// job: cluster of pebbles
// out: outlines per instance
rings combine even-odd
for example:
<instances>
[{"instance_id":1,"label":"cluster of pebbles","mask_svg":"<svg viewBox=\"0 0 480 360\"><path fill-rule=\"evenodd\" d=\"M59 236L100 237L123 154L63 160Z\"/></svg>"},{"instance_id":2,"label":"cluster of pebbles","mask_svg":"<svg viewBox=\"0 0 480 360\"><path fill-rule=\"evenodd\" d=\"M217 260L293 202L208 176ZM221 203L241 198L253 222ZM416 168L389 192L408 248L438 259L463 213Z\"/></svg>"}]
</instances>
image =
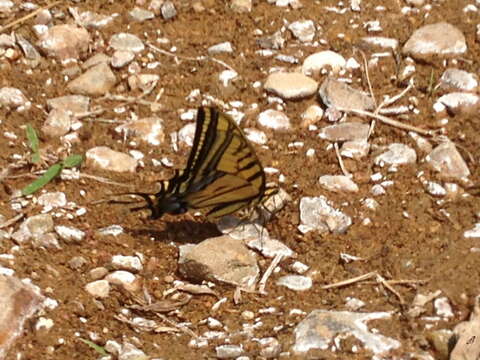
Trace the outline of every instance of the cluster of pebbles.
<instances>
[{"instance_id":1,"label":"cluster of pebbles","mask_svg":"<svg viewBox=\"0 0 480 360\"><path fill-rule=\"evenodd\" d=\"M139 145L153 147L167 144L172 152L192 145L196 104L216 104L242 125L246 118L254 119L243 130L255 147L268 149L269 140L277 134L293 134L287 147L311 160L321 151L334 152L339 165L335 173L321 175L317 181L324 194L295 199L299 215L298 234L346 235L353 224L372 225L368 214L378 208L380 198L389 196L389 189L397 184L391 178L405 167L417 167L416 177L422 190L433 197L441 212L448 218L448 211L441 207L456 201L474 201L468 190L475 182L466 154L445 131L450 121L469 116L480 109L478 74L461 68L471 54L468 44L480 40L480 25L469 24L476 39L468 39L459 27L447 22L433 22L414 30L402 45L398 38L383 36L382 21L376 20L391 11L383 6L374 7L372 19L363 23L352 20L352 29L363 28L369 35L358 38L358 51L333 51L323 36L327 26L306 17L304 0L269 0L260 5L250 0L230 0L223 11L230 18L256 13L256 6L302 14L296 21L286 21L273 32L258 28L250 35L255 48L248 56L271 60L273 65L257 80L249 84L251 92L259 95L258 102L227 101L193 87L184 101L187 108L178 113L183 126L168 134L162 95L172 91L155 72L165 61L210 64L220 68L214 80L223 93L233 97L245 70L229 65L228 58L246 56L230 39L206 46L203 53L187 56L178 39L131 31L156 21L174 26L184 12L210 18L214 1L195 1L187 7L174 1L141 1L120 13L97 12L56 3L49 8L41 8L33 2L1 0L0 13L11 19L24 10L35 15L23 21L36 38L28 38L20 32L3 27L0 36L0 66L5 70L17 66L25 67L23 85L50 65L62 66L61 76L47 77L44 87L58 87L59 96L44 99L27 87L1 81L0 106L6 110L0 122L0 134L6 147L20 148L26 123L11 123L8 113L19 114L13 119L26 119L38 108L45 112L39 130L43 139L62 145L51 156L58 159L82 146L82 130L109 113L123 120L110 124L111 134L125 141L122 152L102 143L85 149L85 165L79 170L64 170L60 181L75 184L84 172L137 173L146 167L165 168L177 167L167 155L159 160L139 150ZM111 318L134 330L115 340L106 332L76 328L77 337L104 347L103 359L145 359L157 356L146 350L142 334L160 333L173 339L180 335L191 338L187 346L194 352L211 352L218 358L280 358L337 352L345 359L363 351L379 358L401 359L389 353L412 354L418 359L476 359L480 351L475 333L480 328L478 301L469 321L430 333L431 352L404 348L401 340L368 328L367 321L398 317L390 311L361 311L367 304L356 297L346 299L343 309L301 309L301 301L286 313L274 306L242 311L237 321L243 322L241 330L233 330L217 318L227 302L242 303L242 295L256 293L267 299L271 287L304 295L316 287L310 264L281 240L272 238L262 226L228 217L216 224L224 235L207 239L198 244L171 244L178 252L178 272L164 280L169 286L156 301L144 286L145 276L151 272L153 259L130 248L128 254L108 254L108 259L97 267L82 255L70 257L65 264L70 271L82 273L83 284L75 290L84 294L102 311L106 311L104 303L120 289L143 299L135 305L116 309ZM64 304L55 297L56 288L36 286L36 278L21 280L16 274L26 247L53 257L70 246L88 246L88 239L126 236L122 224L108 224L95 230L84 225L95 210L71 200L53 184L33 196L19 198L17 193L0 207L0 307L8 310L0 315L0 359L17 349L9 358L21 358L21 335L27 319L34 317L34 325L27 332L53 332L56 326L55 314ZM449 299L441 291L416 295L407 312L411 320L430 315L429 321L449 321L456 317ZM399 62L397 73L388 75L397 86L396 94L374 94L368 75L392 60ZM441 63L443 74L431 84L432 105L425 107L426 97L414 96L420 69L435 61ZM271 199L270 210L278 211L293 199L283 190L290 183L279 167L265 167L265 172L276 179L282 190ZM398 16L425 17L441 3L424 0L402 0ZM192 321L180 309L198 296L212 297L209 317ZM366 2L353 0L331 5L314 5L334 16L364 14ZM9 181L14 170L25 168L25 155L13 154L6 162L3 158L0 180ZM380 145L373 141L377 127L390 127L402 134L397 142ZM368 163L377 169L365 182L345 165L354 162L357 169ZM357 213L348 210L351 204L331 201L330 194L344 194L361 206ZM480 222L459 230L465 238L480 238ZM293 135L297 130L324 146L310 149ZM57 344L39 350L54 358L58 347L74 341L59 338ZM457 10L461 14L478 14L478 2ZM264 318L277 316L279 322L265 333ZM131 103L145 108L149 116L140 116L128 107ZM340 259L346 263L365 260L342 252ZM219 284L235 287L235 294L220 293ZM355 337L354 345L343 347L341 339ZM458 344L448 356L448 343L453 337ZM304 110L294 115L288 111L290 104ZM78 314L79 324L88 323L88 319ZM120 19L135 26L118 26ZM381 285L386 281L378 274L374 276ZM80 197L87 198L87 192L80 188ZM36 212L25 217L28 208ZM421 117L435 120L422 123Z\"/></svg>"}]
</instances>

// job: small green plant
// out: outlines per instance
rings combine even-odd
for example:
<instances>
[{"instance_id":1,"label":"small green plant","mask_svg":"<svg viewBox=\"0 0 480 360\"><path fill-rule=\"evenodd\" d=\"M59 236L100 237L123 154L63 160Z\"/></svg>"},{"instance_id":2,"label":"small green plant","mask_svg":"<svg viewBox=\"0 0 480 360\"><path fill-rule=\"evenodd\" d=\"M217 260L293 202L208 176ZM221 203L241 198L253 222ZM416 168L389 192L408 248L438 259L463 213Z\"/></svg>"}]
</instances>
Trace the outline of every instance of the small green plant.
<instances>
[{"instance_id":1,"label":"small green plant","mask_svg":"<svg viewBox=\"0 0 480 360\"><path fill-rule=\"evenodd\" d=\"M83 156L75 154L69 156L65 159L49 167L44 174L22 189L22 195L29 195L34 193L58 176L64 168L71 168L80 165L83 160ZM32 155L31 159L33 163L38 164L41 159L39 149L39 140L35 130L30 124L28 124L26 130L29 148L32 150Z\"/></svg>"},{"instance_id":2,"label":"small green plant","mask_svg":"<svg viewBox=\"0 0 480 360\"><path fill-rule=\"evenodd\" d=\"M88 339L79 338L80 342L81 341L90 347L103 356L107 356L108 354L108 352L103 347L96 344L91 341L87 340Z\"/></svg>"},{"instance_id":3,"label":"small green plant","mask_svg":"<svg viewBox=\"0 0 480 360\"><path fill-rule=\"evenodd\" d=\"M37 134L35 130L31 125L32 124L27 124L26 131L27 138L29 147L32 151L31 159L32 163L37 164L39 163L41 159L39 149L39 140Z\"/></svg>"}]
</instances>

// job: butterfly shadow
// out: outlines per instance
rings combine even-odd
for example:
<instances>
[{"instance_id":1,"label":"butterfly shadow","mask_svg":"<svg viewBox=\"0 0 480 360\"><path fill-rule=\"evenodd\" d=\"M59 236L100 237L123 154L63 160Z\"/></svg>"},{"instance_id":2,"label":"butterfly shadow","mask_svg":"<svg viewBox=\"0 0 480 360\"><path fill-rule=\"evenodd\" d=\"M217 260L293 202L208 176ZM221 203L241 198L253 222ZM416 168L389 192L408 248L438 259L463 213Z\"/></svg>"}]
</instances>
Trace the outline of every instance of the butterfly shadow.
<instances>
[{"instance_id":1,"label":"butterfly shadow","mask_svg":"<svg viewBox=\"0 0 480 360\"><path fill-rule=\"evenodd\" d=\"M161 242L175 242L181 244L197 244L208 238L219 236L222 235L214 223L206 222L200 222L186 219L172 222L165 222L164 228L160 230L155 229L154 225L143 228L133 228L125 229L128 233L135 237L147 237L152 238L156 241Z\"/></svg>"}]
</instances>

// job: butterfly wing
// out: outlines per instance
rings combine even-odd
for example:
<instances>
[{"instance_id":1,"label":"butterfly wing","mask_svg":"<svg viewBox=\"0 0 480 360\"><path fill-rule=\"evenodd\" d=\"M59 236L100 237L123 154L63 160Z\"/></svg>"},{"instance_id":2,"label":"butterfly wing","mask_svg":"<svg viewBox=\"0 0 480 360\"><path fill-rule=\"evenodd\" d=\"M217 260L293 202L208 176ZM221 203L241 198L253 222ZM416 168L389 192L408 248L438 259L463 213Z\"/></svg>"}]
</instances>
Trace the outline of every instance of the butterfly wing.
<instances>
[{"instance_id":1,"label":"butterfly wing","mask_svg":"<svg viewBox=\"0 0 480 360\"><path fill-rule=\"evenodd\" d=\"M260 200L265 193L265 174L252 146L248 141L239 126L227 115L219 112L213 108L200 108L198 112L194 143L185 170L178 172L176 176L170 180L166 192L177 196L185 200L189 207L196 209L209 209L207 216L213 218L229 214L246 207Z\"/></svg>"}]
</instances>

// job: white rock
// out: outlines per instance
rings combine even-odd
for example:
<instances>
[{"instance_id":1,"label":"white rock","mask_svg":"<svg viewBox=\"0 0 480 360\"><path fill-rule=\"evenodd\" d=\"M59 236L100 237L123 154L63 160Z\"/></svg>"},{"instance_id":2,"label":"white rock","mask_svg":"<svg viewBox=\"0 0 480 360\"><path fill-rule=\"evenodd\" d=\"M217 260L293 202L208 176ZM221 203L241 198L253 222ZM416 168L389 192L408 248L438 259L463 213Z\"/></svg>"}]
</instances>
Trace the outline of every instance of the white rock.
<instances>
[{"instance_id":1,"label":"white rock","mask_svg":"<svg viewBox=\"0 0 480 360\"><path fill-rule=\"evenodd\" d=\"M260 145L264 145L267 143L268 139L265 133L264 132L254 128L245 128L244 131L245 135L250 142L255 143Z\"/></svg>"},{"instance_id":2,"label":"white rock","mask_svg":"<svg viewBox=\"0 0 480 360\"><path fill-rule=\"evenodd\" d=\"M353 88L341 81L339 81L328 76L321 85L319 89L319 94L323 103L327 106L340 109L353 110L374 110L375 104L371 96L367 93Z\"/></svg>"},{"instance_id":3,"label":"white rock","mask_svg":"<svg viewBox=\"0 0 480 360\"><path fill-rule=\"evenodd\" d=\"M215 348L216 353L216 357L220 359L226 359L237 358L243 354L243 347L240 345L220 345Z\"/></svg>"},{"instance_id":4,"label":"white rock","mask_svg":"<svg viewBox=\"0 0 480 360\"><path fill-rule=\"evenodd\" d=\"M130 121L115 128L115 131L119 133L132 134L142 140L154 146L162 144L165 139L163 120L159 118L155 117L146 118L135 120Z\"/></svg>"},{"instance_id":5,"label":"white rock","mask_svg":"<svg viewBox=\"0 0 480 360\"><path fill-rule=\"evenodd\" d=\"M61 192L51 192L43 194L38 198L38 203L43 206L46 207L62 207L66 206L67 202L66 198L65 193Z\"/></svg>"},{"instance_id":6,"label":"white rock","mask_svg":"<svg viewBox=\"0 0 480 360\"><path fill-rule=\"evenodd\" d=\"M76 228L68 226L60 225L56 226L55 227L55 231L59 236L61 239L68 243L71 242L78 242L76 243L82 242L86 235L86 233Z\"/></svg>"},{"instance_id":7,"label":"white rock","mask_svg":"<svg viewBox=\"0 0 480 360\"><path fill-rule=\"evenodd\" d=\"M323 69L329 68L333 73L337 73L344 69L346 65L346 61L343 56L339 54L332 51L327 50L325 51L318 52L307 57L304 61L302 67L302 71L305 75L309 75L319 73Z\"/></svg>"},{"instance_id":8,"label":"white rock","mask_svg":"<svg viewBox=\"0 0 480 360\"><path fill-rule=\"evenodd\" d=\"M480 238L480 223L476 223L473 229L465 231L464 233L464 237L467 238Z\"/></svg>"},{"instance_id":9,"label":"white rock","mask_svg":"<svg viewBox=\"0 0 480 360\"><path fill-rule=\"evenodd\" d=\"M316 81L302 74L296 73L275 72L269 75L264 85L265 90L276 95L285 100L293 100L300 99L314 95L318 87L318 85Z\"/></svg>"},{"instance_id":10,"label":"white rock","mask_svg":"<svg viewBox=\"0 0 480 360\"><path fill-rule=\"evenodd\" d=\"M450 91L473 91L477 90L479 86L479 82L477 74L466 72L466 71L454 68L450 68L445 70L441 77L439 81L439 85L442 89Z\"/></svg>"},{"instance_id":11,"label":"white rock","mask_svg":"<svg viewBox=\"0 0 480 360\"><path fill-rule=\"evenodd\" d=\"M0 90L0 105L9 108L16 108L28 106L29 102L25 96L19 89L11 87L2 87Z\"/></svg>"},{"instance_id":12,"label":"white rock","mask_svg":"<svg viewBox=\"0 0 480 360\"><path fill-rule=\"evenodd\" d=\"M434 148L430 154L426 156L425 160L435 171L439 172L441 176L448 179L450 178L465 181L470 174L470 171L466 163L456 148L453 142L447 141Z\"/></svg>"},{"instance_id":13,"label":"white rock","mask_svg":"<svg viewBox=\"0 0 480 360\"><path fill-rule=\"evenodd\" d=\"M281 277L277 280L276 284L280 286L284 286L292 290L299 291L305 291L311 288L312 286L312 279L308 277L299 275L287 275Z\"/></svg>"},{"instance_id":14,"label":"white rock","mask_svg":"<svg viewBox=\"0 0 480 360\"><path fill-rule=\"evenodd\" d=\"M298 324L294 331L295 337L295 343L292 349L296 355L303 355L309 351L314 349L323 350L329 349L333 344L334 339L339 335L343 337L353 336L364 345L364 347L375 354L382 354L400 347L401 343L398 341L375 332L371 332L365 322L372 320L390 318L392 314L384 312L366 313L339 311L314 310L304 319Z\"/></svg>"},{"instance_id":15,"label":"white rock","mask_svg":"<svg viewBox=\"0 0 480 360\"><path fill-rule=\"evenodd\" d=\"M117 269L126 270L134 272L139 272L143 270L143 266L140 259L136 256L130 256L114 255L112 258L111 263L113 267L113 268Z\"/></svg>"},{"instance_id":16,"label":"white rock","mask_svg":"<svg viewBox=\"0 0 480 360\"><path fill-rule=\"evenodd\" d=\"M337 192L349 192L354 193L359 191L357 184L351 180L348 176L340 175L324 175L319 178L319 182L321 186L330 191Z\"/></svg>"},{"instance_id":17,"label":"white rock","mask_svg":"<svg viewBox=\"0 0 480 360\"><path fill-rule=\"evenodd\" d=\"M303 197L300 201L300 216L301 224L298 228L303 233L314 230L318 230L320 232L345 233L352 223L352 219L340 211L332 207L324 196L318 197Z\"/></svg>"},{"instance_id":18,"label":"white rock","mask_svg":"<svg viewBox=\"0 0 480 360\"><path fill-rule=\"evenodd\" d=\"M100 280L92 282L86 284L85 289L88 293L96 298L104 298L108 297L110 289L110 286L108 281L104 280Z\"/></svg>"},{"instance_id":19,"label":"white rock","mask_svg":"<svg viewBox=\"0 0 480 360\"><path fill-rule=\"evenodd\" d=\"M93 167L105 170L120 172L135 172L136 168L138 164L136 160L132 157L126 154L119 152L113 150L109 148L104 146L92 148L86 152L86 160L87 166Z\"/></svg>"},{"instance_id":20,"label":"white rock","mask_svg":"<svg viewBox=\"0 0 480 360\"><path fill-rule=\"evenodd\" d=\"M453 92L442 96L434 103L433 108L437 113L444 115L447 110L451 113L455 114L464 113L471 113L477 110L480 106L480 96L476 94L470 93L457 92Z\"/></svg>"},{"instance_id":21,"label":"white rock","mask_svg":"<svg viewBox=\"0 0 480 360\"><path fill-rule=\"evenodd\" d=\"M214 55L222 53L233 53L233 48L231 43L227 41L228 42L223 42L212 46L208 48L208 52L210 55Z\"/></svg>"},{"instance_id":22,"label":"white rock","mask_svg":"<svg viewBox=\"0 0 480 360\"><path fill-rule=\"evenodd\" d=\"M264 111L258 115L257 121L261 126L281 131L287 131L291 129L290 119L283 112L271 109Z\"/></svg>"},{"instance_id":23,"label":"white rock","mask_svg":"<svg viewBox=\"0 0 480 360\"><path fill-rule=\"evenodd\" d=\"M292 33L294 37L298 39L302 42L310 42L314 39L315 35L315 26L313 20L302 20L296 21L291 23L288 28Z\"/></svg>"},{"instance_id":24,"label":"white rock","mask_svg":"<svg viewBox=\"0 0 480 360\"><path fill-rule=\"evenodd\" d=\"M402 51L404 55L408 55L416 59L423 60L432 57L449 57L458 56L465 53L467 50L467 46L464 34L456 27L446 22L437 23L426 25L416 30L405 44Z\"/></svg>"},{"instance_id":25,"label":"white rock","mask_svg":"<svg viewBox=\"0 0 480 360\"><path fill-rule=\"evenodd\" d=\"M133 283L136 279L136 276L132 273L128 271L120 270L111 273L106 276L106 279L108 282L116 285L129 284Z\"/></svg>"},{"instance_id":26,"label":"white rock","mask_svg":"<svg viewBox=\"0 0 480 360\"><path fill-rule=\"evenodd\" d=\"M412 163L416 162L417 158L415 150L408 146L403 144L398 143L394 143L389 145L387 151L377 156L374 160L375 165L383 166L383 164L392 165L400 165Z\"/></svg>"},{"instance_id":27,"label":"white rock","mask_svg":"<svg viewBox=\"0 0 480 360\"><path fill-rule=\"evenodd\" d=\"M136 36L132 34L126 33L118 33L113 35L110 39L109 44L114 50L129 51L136 53L143 51L145 47L142 41Z\"/></svg>"},{"instance_id":28,"label":"white rock","mask_svg":"<svg viewBox=\"0 0 480 360\"><path fill-rule=\"evenodd\" d=\"M116 69L123 67L127 65L133 61L135 57L135 53L132 51L118 50L113 53L111 60L111 64L113 68L118 68Z\"/></svg>"}]
</instances>

